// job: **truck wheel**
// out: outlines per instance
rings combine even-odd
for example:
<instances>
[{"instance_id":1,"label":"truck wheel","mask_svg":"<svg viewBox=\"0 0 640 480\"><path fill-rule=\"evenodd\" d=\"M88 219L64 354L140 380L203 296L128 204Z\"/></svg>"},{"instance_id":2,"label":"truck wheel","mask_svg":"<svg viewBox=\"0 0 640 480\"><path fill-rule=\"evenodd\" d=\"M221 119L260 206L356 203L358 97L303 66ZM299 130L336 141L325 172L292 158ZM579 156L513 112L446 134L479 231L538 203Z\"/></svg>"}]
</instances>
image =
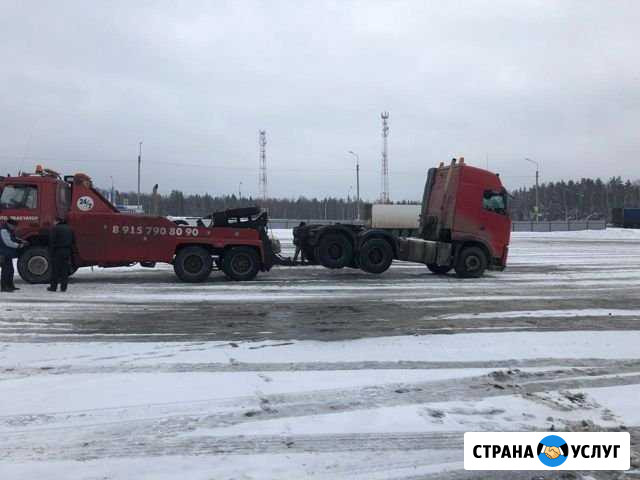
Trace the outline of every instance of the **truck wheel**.
<instances>
[{"instance_id":1,"label":"truck wheel","mask_svg":"<svg viewBox=\"0 0 640 480\"><path fill-rule=\"evenodd\" d=\"M390 266L393 260L393 250L390 244L386 240L379 238L374 238L365 242L360 251L359 260L361 269L369 273L380 274L387 270Z\"/></svg>"},{"instance_id":2,"label":"truck wheel","mask_svg":"<svg viewBox=\"0 0 640 480\"><path fill-rule=\"evenodd\" d=\"M482 276L487 266L487 259L486 255L482 249L478 247L465 247L459 254L455 264L455 270L457 275L462 278L476 278Z\"/></svg>"},{"instance_id":3,"label":"truck wheel","mask_svg":"<svg viewBox=\"0 0 640 480\"><path fill-rule=\"evenodd\" d=\"M342 268L352 263L353 251L353 247L350 241L343 234L327 234L322 237L317 248L317 256L320 264L327 268L335 269Z\"/></svg>"},{"instance_id":4,"label":"truck wheel","mask_svg":"<svg viewBox=\"0 0 640 480\"><path fill-rule=\"evenodd\" d=\"M237 281L247 281L255 278L260 268L260 260L255 249L248 247L234 247L226 253L223 258L223 270L226 276L231 279Z\"/></svg>"},{"instance_id":5,"label":"truck wheel","mask_svg":"<svg viewBox=\"0 0 640 480\"><path fill-rule=\"evenodd\" d=\"M453 268L451 265L445 266L443 266L435 264L427 264L427 268L433 273L435 274L442 275L447 273Z\"/></svg>"},{"instance_id":6,"label":"truck wheel","mask_svg":"<svg viewBox=\"0 0 640 480\"><path fill-rule=\"evenodd\" d=\"M51 262L48 248L43 246L33 246L27 248L19 257L17 265L20 277L26 282L32 284L45 284L50 282L51 276Z\"/></svg>"},{"instance_id":7,"label":"truck wheel","mask_svg":"<svg viewBox=\"0 0 640 480\"><path fill-rule=\"evenodd\" d=\"M210 275L212 268L212 259L208 250L199 246L190 246L182 249L176 256L174 262L174 270L179 279L185 282L196 283L205 281Z\"/></svg>"}]
</instances>

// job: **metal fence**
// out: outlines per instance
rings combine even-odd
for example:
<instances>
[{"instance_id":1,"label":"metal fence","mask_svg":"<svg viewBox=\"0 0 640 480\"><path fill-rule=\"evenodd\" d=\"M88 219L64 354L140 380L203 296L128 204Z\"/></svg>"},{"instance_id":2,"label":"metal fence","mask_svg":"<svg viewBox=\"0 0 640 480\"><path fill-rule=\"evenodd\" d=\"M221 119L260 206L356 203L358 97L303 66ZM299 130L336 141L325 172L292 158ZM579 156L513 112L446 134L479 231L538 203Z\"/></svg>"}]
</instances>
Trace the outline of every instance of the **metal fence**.
<instances>
[{"instance_id":1,"label":"metal fence","mask_svg":"<svg viewBox=\"0 0 640 480\"><path fill-rule=\"evenodd\" d=\"M512 231L517 232L543 232L566 231L591 230L601 230L606 229L606 220L570 220L566 221L542 221L538 222L532 221L512 221Z\"/></svg>"},{"instance_id":2,"label":"metal fence","mask_svg":"<svg viewBox=\"0 0 640 480\"><path fill-rule=\"evenodd\" d=\"M606 220L569 220L567 221L542 221L538 222L532 221L512 221L512 231L517 232L542 232L565 231L592 230L599 230L606 229ZM326 225L339 222L344 223L358 224L364 222L356 220L341 220L319 219L270 219L269 224L270 228L279 229L289 229L297 226L302 222L309 224L317 224Z\"/></svg>"}]
</instances>

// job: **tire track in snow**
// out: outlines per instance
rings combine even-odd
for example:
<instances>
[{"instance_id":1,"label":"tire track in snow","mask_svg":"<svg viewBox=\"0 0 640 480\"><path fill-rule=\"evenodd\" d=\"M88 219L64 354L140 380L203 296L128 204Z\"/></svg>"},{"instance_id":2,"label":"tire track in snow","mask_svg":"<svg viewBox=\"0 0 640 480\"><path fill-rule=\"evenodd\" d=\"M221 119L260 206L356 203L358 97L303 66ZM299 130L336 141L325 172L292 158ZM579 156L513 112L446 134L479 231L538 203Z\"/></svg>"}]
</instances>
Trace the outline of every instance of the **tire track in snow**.
<instances>
[{"instance_id":1,"label":"tire track in snow","mask_svg":"<svg viewBox=\"0 0 640 480\"><path fill-rule=\"evenodd\" d=\"M161 456L166 455L204 455L290 453L313 452L317 453L371 450L381 451L398 450L456 449L462 447L463 437L462 432L404 433L384 432L386 433L355 433L323 435L226 436L222 437L202 436L187 438L168 438L162 437L152 445L147 444L141 436L138 441L122 443L124 437L112 436L106 441L93 441L89 439L80 445L58 451L54 457L48 451L45 458L77 460L83 461L107 457ZM41 448L35 447L30 451L9 448L0 455L0 460L5 456L15 461L43 460Z\"/></svg>"},{"instance_id":2,"label":"tire track in snow","mask_svg":"<svg viewBox=\"0 0 640 480\"><path fill-rule=\"evenodd\" d=\"M139 414L146 413L147 417L119 420L125 413L129 418L136 409L114 408L93 411L88 417L86 411L75 415L71 412L48 415L43 420L42 427L15 429L20 416L2 417L3 435L0 441L0 450L13 459L33 459L33 455L47 458L84 460L92 458L118 456L181 454L185 455L207 453L199 450L202 438L186 440L179 437L202 428L212 429L256 421L300 417L385 407L448 401L471 401L506 395L528 395L547 391L639 384L640 374L634 373L619 377L618 371L586 368L537 372L524 372L512 371L506 375L486 376L429 382L402 383L353 388L239 397L209 402L197 402L201 410L194 414L180 404L156 407L145 405L137 408ZM74 418L88 418L86 424L70 422ZM214 413L206 413L210 406L219 410ZM216 437L211 446L226 436ZM149 418L155 409L157 416ZM291 448L285 444L282 451Z\"/></svg>"},{"instance_id":3,"label":"tire track in snow","mask_svg":"<svg viewBox=\"0 0 640 480\"><path fill-rule=\"evenodd\" d=\"M631 359L619 360L591 358L582 359L554 357L552 358L473 361L377 361L345 362L249 363L236 361L232 363L162 363L151 365L129 365L123 364L99 366L65 365L34 367L11 366L0 369L0 374L6 374L6 378L0 377L0 381L18 376L125 373L164 373L187 372L278 372L311 371L378 370L395 370L399 369L416 370L479 368L509 369L535 367L593 367L609 371L626 372L640 369L640 360ZM160 358L171 358L173 355L164 355Z\"/></svg>"}]
</instances>

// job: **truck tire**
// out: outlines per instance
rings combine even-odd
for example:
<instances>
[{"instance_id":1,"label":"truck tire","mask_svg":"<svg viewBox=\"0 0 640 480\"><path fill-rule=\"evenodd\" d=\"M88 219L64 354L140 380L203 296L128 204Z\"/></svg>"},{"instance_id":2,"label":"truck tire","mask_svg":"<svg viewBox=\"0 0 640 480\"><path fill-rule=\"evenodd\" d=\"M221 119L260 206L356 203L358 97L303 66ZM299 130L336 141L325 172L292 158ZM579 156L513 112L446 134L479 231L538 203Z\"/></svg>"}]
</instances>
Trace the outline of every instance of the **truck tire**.
<instances>
[{"instance_id":1,"label":"truck tire","mask_svg":"<svg viewBox=\"0 0 640 480\"><path fill-rule=\"evenodd\" d=\"M234 247L224 254L222 264L222 268L225 274L229 279L237 281L248 281L255 278L260 268L260 259L255 249L248 247Z\"/></svg>"},{"instance_id":2,"label":"truck tire","mask_svg":"<svg viewBox=\"0 0 640 480\"><path fill-rule=\"evenodd\" d=\"M484 251L478 247L465 247L458 255L455 264L455 270L457 275L462 278L477 278L482 276L487 266L487 257Z\"/></svg>"},{"instance_id":3,"label":"truck tire","mask_svg":"<svg viewBox=\"0 0 640 480\"><path fill-rule=\"evenodd\" d=\"M435 264L427 264L427 268L434 274L443 275L447 273L453 268L451 265L445 266L443 266Z\"/></svg>"},{"instance_id":4,"label":"truck tire","mask_svg":"<svg viewBox=\"0 0 640 480\"><path fill-rule=\"evenodd\" d=\"M174 271L180 280L191 283L197 283L205 281L209 276L212 270L212 260L211 255L208 250L200 246L188 246L179 251L174 260Z\"/></svg>"},{"instance_id":5,"label":"truck tire","mask_svg":"<svg viewBox=\"0 0 640 480\"><path fill-rule=\"evenodd\" d=\"M332 269L342 268L351 264L353 259L353 247L347 236L340 234L327 234L322 237L316 250L317 259L324 267Z\"/></svg>"},{"instance_id":6,"label":"truck tire","mask_svg":"<svg viewBox=\"0 0 640 480\"><path fill-rule=\"evenodd\" d=\"M373 238L366 241L360 250L359 259L361 269L369 273L380 274L387 270L390 266L394 258L393 249L389 242L381 238Z\"/></svg>"},{"instance_id":7,"label":"truck tire","mask_svg":"<svg viewBox=\"0 0 640 480\"><path fill-rule=\"evenodd\" d=\"M30 246L19 257L17 264L19 276L26 282L32 284L45 284L50 282L51 276L51 264L49 250L46 246Z\"/></svg>"}]
</instances>

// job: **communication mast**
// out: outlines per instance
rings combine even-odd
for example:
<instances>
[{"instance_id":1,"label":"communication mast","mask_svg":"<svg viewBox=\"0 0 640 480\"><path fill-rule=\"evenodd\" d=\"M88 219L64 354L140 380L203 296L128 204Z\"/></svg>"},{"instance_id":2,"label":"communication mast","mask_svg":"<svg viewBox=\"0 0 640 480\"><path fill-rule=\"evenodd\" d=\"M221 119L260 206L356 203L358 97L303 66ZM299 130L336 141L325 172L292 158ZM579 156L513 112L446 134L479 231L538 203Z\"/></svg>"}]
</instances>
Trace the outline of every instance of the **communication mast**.
<instances>
[{"instance_id":1,"label":"communication mast","mask_svg":"<svg viewBox=\"0 0 640 480\"><path fill-rule=\"evenodd\" d=\"M262 200L266 200L268 195L267 184L267 177L266 154L266 146L267 142L266 137L266 130L260 130L259 133L260 160L259 165L259 195Z\"/></svg>"},{"instance_id":2,"label":"communication mast","mask_svg":"<svg viewBox=\"0 0 640 480\"><path fill-rule=\"evenodd\" d=\"M389 192L389 182L388 159L388 136L389 128L388 124L389 112L381 112L382 126L382 135L383 141L381 175L381 194L380 199L381 203L390 203Z\"/></svg>"}]
</instances>

